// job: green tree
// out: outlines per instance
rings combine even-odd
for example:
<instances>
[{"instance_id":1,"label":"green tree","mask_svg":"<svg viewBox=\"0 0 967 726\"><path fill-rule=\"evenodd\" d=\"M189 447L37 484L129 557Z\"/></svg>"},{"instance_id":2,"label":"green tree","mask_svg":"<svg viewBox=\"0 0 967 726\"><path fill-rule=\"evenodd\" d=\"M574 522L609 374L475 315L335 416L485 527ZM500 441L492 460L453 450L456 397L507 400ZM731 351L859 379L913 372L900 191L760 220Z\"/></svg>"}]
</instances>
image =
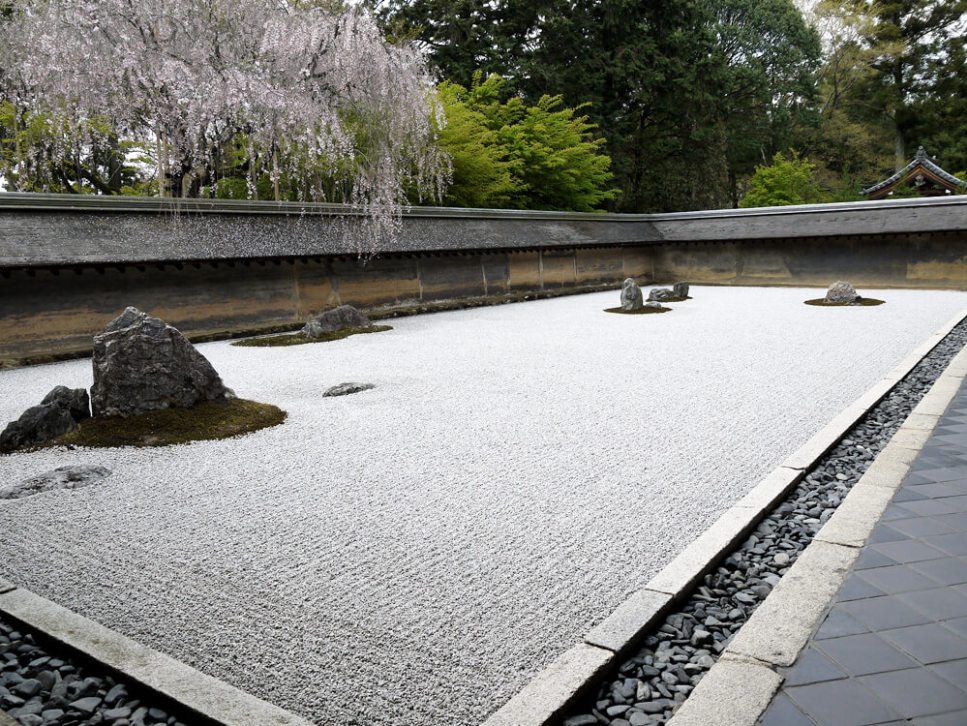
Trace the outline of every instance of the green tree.
<instances>
[{"instance_id":1,"label":"green tree","mask_svg":"<svg viewBox=\"0 0 967 726\"><path fill-rule=\"evenodd\" d=\"M806 23L802 15L790 0L708 0L708 8L713 18L717 52L721 60L721 119L726 131L726 155L729 177L729 195L733 206L738 206L740 182L752 174L755 168L778 151L787 148L802 134L801 129L817 124L815 74L820 64L821 48L818 32Z\"/></svg>"},{"instance_id":2,"label":"green tree","mask_svg":"<svg viewBox=\"0 0 967 726\"><path fill-rule=\"evenodd\" d=\"M515 96L503 102L505 81L495 74L483 79L479 75L469 90L452 83L441 84L440 93L448 123L441 131L439 140L442 150L451 157L453 164L453 183L448 193L448 202L465 206L502 206L512 208L594 211L617 193L607 187L612 178L609 157L601 151L605 140L595 137L595 126L577 109L564 107L560 96L543 96L532 106Z\"/></svg>"},{"instance_id":3,"label":"green tree","mask_svg":"<svg viewBox=\"0 0 967 726\"><path fill-rule=\"evenodd\" d=\"M779 153L774 156L772 165L757 167L749 183L749 189L739 205L744 208L779 206L819 203L830 200L820 186L815 176L815 166L807 160L799 158L797 154L793 154L788 158Z\"/></svg>"},{"instance_id":4,"label":"green tree","mask_svg":"<svg viewBox=\"0 0 967 726\"><path fill-rule=\"evenodd\" d=\"M507 150L498 137L498 133L488 125L488 118L477 108L479 93L468 94L466 89L456 83L444 82L436 89L443 108L447 123L437 131L438 144L450 158L452 169L451 182L447 189L445 203L450 206L499 208L510 205L513 193L520 191L520 183L514 180Z\"/></svg>"}]
</instances>

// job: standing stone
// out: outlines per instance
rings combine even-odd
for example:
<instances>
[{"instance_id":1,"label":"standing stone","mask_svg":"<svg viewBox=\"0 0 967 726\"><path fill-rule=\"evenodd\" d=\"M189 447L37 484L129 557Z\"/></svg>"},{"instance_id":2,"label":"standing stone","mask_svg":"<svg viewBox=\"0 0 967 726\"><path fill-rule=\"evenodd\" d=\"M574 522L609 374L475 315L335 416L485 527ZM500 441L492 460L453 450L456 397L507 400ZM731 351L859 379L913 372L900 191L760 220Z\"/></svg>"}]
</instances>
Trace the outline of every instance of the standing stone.
<instances>
[{"instance_id":1,"label":"standing stone","mask_svg":"<svg viewBox=\"0 0 967 726\"><path fill-rule=\"evenodd\" d=\"M324 312L310 319L301 331L306 337L317 338L327 333L350 327L370 327L372 324L368 317L352 306L348 305L343 305Z\"/></svg>"},{"instance_id":2,"label":"standing stone","mask_svg":"<svg viewBox=\"0 0 967 726\"><path fill-rule=\"evenodd\" d=\"M0 434L0 452L7 452L24 447L37 445L53 439L76 429L79 422L91 416L86 389L69 389L64 386L57 386L47 394L40 405L28 408L17 421L11 422Z\"/></svg>"},{"instance_id":3,"label":"standing stone","mask_svg":"<svg viewBox=\"0 0 967 726\"><path fill-rule=\"evenodd\" d=\"M128 307L122 314L108 325L102 333L94 337L93 366L95 382L90 392L94 416L128 416L171 407L188 408L200 402L234 397L232 391L226 387L208 360L175 328L132 307Z\"/></svg>"},{"instance_id":4,"label":"standing stone","mask_svg":"<svg viewBox=\"0 0 967 726\"><path fill-rule=\"evenodd\" d=\"M825 302L833 304L854 303L860 300L860 296L857 293L853 285L845 281L837 281L830 286L825 297Z\"/></svg>"},{"instance_id":5,"label":"standing stone","mask_svg":"<svg viewBox=\"0 0 967 726\"><path fill-rule=\"evenodd\" d=\"M675 297L683 298L687 298L689 294L690 287L688 283L681 282L673 284L673 292Z\"/></svg>"},{"instance_id":6,"label":"standing stone","mask_svg":"<svg viewBox=\"0 0 967 726\"><path fill-rule=\"evenodd\" d=\"M624 311L634 311L643 308L643 295L641 290L633 278L627 278L622 285L621 298L621 306Z\"/></svg>"}]
</instances>

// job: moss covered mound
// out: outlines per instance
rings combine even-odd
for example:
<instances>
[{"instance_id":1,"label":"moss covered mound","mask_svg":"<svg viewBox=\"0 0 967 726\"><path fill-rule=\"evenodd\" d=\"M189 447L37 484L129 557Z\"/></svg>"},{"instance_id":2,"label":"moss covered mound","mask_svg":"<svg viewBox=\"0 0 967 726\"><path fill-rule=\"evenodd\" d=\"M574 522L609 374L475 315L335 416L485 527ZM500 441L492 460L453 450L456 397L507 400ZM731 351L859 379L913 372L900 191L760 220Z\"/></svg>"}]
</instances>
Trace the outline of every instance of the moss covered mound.
<instances>
[{"instance_id":1,"label":"moss covered mound","mask_svg":"<svg viewBox=\"0 0 967 726\"><path fill-rule=\"evenodd\" d=\"M857 302L851 303L832 303L826 302L825 298L814 299L805 301L805 304L809 305L827 307L849 307L872 306L882 305L886 301L870 298L861 298Z\"/></svg>"},{"instance_id":2,"label":"moss covered mound","mask_svg":"<svg viewBox=\"0 0 967 726\"><path fill-rule=\"evenodd\" d=\"M49 442L48 446L68 445L90 447L119 447L124 446L147 447L172 445L202 440L224 439L281 424L288 414L275 406L242 399L226 399L201 403L189 408L169 408L125 418L117 417L95 417L81 422L78 429Z\"/></svg>"},{"instance_id":3,"label":"moss covered mound","mask_svg":"<svg viewBox=\"0 0 967 726\"><path fill-rule=\"evenodd\" d=\"M243 347L279 347L331 341L346 338L353 335L380 332L392 330L392 326L384 325L375 325L366 327L349 327L324 334L317 338L309 338L303 335L301 331L287 334L256 337L237 340L231 345Z\"/></svg>"},{"instance_id":4,"label":"moss covered mound","mask_svg":"<svg viewBox=\"0 0 967 726\"><path fill-rule=\"evenodd\" d=\"M634 310L626 310L620 307L606 309L603 311L610 313L614 313L628 315L635 315L656 314L670 312L671 308L664 308L644 307Z\"/></svg>"}]
</instances>

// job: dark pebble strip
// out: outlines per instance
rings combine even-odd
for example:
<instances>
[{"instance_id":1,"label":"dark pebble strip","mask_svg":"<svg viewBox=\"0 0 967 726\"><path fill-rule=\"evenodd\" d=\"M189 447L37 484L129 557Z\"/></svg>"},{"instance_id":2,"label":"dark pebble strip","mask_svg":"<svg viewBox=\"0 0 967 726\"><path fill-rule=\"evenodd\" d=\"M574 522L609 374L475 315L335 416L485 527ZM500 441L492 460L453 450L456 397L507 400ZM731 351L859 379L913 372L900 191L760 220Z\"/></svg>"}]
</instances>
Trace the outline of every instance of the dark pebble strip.
<instances>
[{"instance_id":1,"label":"dark pebble strip","mask_svg":"<svg viewBox=\"0 0 967 726\"><path fill-rule=\"evenodd\" d=\"M199 721L170 714L170 709L142 697L137 688L125 684L75 659L53 647L41 646L32 634L11 624L0 615L0 708L22 726L195 726Z\"/></svg>"},{"instance_id":2,"label":"dark pebble strip","mask_svg":"<svg viewBox=\"0 0 967 726\"><path fill-rule=\"evenodd\" d=\"M716 661L733 636L770 592L821 528L967 340L967 320L962 321L833 448L809 472L803 481L761 523L749 538L705 577L686 601L645 638L643 647L600 684L593 699L578 704L562 721L565 726L658 726L666 723Z\"/></svg>"}]
</instances>

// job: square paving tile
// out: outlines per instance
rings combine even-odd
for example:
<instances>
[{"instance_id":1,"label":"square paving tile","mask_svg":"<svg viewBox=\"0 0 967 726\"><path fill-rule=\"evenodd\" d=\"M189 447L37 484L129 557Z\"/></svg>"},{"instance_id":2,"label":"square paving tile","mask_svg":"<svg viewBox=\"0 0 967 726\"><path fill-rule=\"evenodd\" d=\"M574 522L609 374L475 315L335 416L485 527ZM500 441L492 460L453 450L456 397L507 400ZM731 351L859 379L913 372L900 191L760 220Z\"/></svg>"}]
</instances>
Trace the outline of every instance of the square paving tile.
<instances>
[{"instance_id":1,"label":"square paving tile","mask_svg":"<svg viewBox=\"0 0 967 726\"><path fill-rule=\"evenodd\" d=\"M952 555L963 556L967 556L967 533L956 533L944 535L933 535L922 538L923 541Z\"/></svg>"},{"instance_id":2,"label":"square paving tile","mask_svg":"<svg viewBox=\"0 0 967 726\"><path fill-rule=\"evenodd\" d=\"M923 482L917 482L909 481L917 475L912 475L907 477L905 486L898 491L893 500L894 503L903 503L915 501L922 501L930 499L928 496L913 491L908 487L913 484L920 483L927 483L925 479Z\"/></svg>"},{"instance_id":3,"label":"square paving tile","mask_svg":"<svg viewBox=\"0 0 967 726\"><path fill-rule=\"evenodd\" d=\"M963 480L967 479L967 465L954 466L923 470L918 469L917 473L936 482L943 482Z\"/></svg>"},{"instance_id":4,"label":"square paving tile","mask_svg":"<svg viewBox=\"0 0 967 726\"><path fill-rule=\"evenodd\" d=\"M958 531L956 527L942 521L941 517L962 516L960 515L940 515L936 517L927 516L900 520L891 522L889 526L897 531L910 537L920 537L928 535L952 533Z\"/></svg>"},{"instance_id":5,"label":"square paving tile","mask_svg":"<svg viewBox=\"0 0 967 726\"><path fill-rule=\"evenodd\" d=\"M846 581L841 587L836 596L836 601L843 602L863 598L873 597L885 594L881 589L860 578L858 574L855 573L850 575Z\"/></svg>"},{"instance_id":6,"label":"square paving tile","mask_svg":"<svg viewBox=\"0 0 967 726\"><path fill-rule=\"evenodd\" d=\"M955 513L965 511L954 504L962 497L945 497L947 498L922 500L918 501L907 502L896 506L902 509L913 515L924 516ZM898 519L905 518L909 518L909 515L905 517L895 517Z\"/></svg>"},{"instance_id":7,"label":"square paving tile","mask_svg":"<svg viewBox=\"0 0 967 726\"><path fill-rule=\"evenodd\" d=\"M928 668L962 690L967 690L967 658L962 660L942 662L931 666Z\"/></svg>"},{"instance_id":8,"label":"square paving tile","mask_svg":"<svg viewBox=\"0 0 967 726\"><path fill-rule=\"evenodd\" d=\"M908 563L947 557L946 553L917 540L903 540L891 542L880 543L870 546L873 550L881 553L895 560L899 563Z\"/></svg>"},{"instance_id":9,"label":"square paving tile","mask_svg":"<svg viewBox=\"0 0 967 726\"><path fill-rule=\"evenodd\" d=\"M877 568L856 573L856 577L889 594L921 589L929 589L934 587L934 581L926 576L915 571L908 565L893 566Z\"/></svg>"},{"instance_id":10,"label":"square paving tile","mask_svg":"<svg viewBox=\"0 0 967 726\"><path fill-rule=\"evenodd\" d=\"M928 498L939 498L960 496L965 494L964 487L950 483L930 483L926 484L909 486L910 491L921 495Z\"/></svg>"},{"instance_id":11,"label":"square paving tile","mask_svg":"<svg viewBox=\"0 0 967 726\"><path fill-rule=\"evenodd\" d=\"M898 595L887 596L858 600L838 605L847 613L868 626L870 631L892 629L914 625L929 623L933 618L900 599Z\"/></svg>"},{"instance_id":12,"label":"square paving tile","mask_svg":"<svg viewBox=\"0 0 967 726\"><path fill-rule=\"evenodd\" d=\"M967 617L962 618L957 618L945 620L943 624L948 628L959 634L962 637L967 638ZM967 686L967 677L963 682L966 688Z\"/></svg>"},{"instance_id":13,"label":"square paving tile","mask_svg":"<svg viewBox=\"0 0 967 726\"><path fill-rule=\"evenodd\" d=\"M913 512L897 504L893 504L888 507L881 516L879 521L884 522L900 519L910 518L916 516L923 516L919 513ZM935 500L926 500L928 503ZM950 513L949 511L942 513Z\"/></svg>"},{"instance_id":14,"label":"square paving tile","mask_svg":"<svg viewBox=\"0 0 967 726\"><path fill-rule=\"evenodd\" d=\"M855 602L868 602L868 599L861 599L848 603L835 605L828 614L815 635L816 640L840 637L868 632L870 628L865 624L860 622L844 609L845 605L851 605Z\"/></svg>"},{"instance_id":15,"label":"square paving tile","mask_svg":"<svg viewBox=\"0 0 967 726\"><path fill-rule=\"evenodd\" d=\"M934 620L946 620L967 617L967 597L949 588L941 588L937 589L902 593L896 597L919 611ZM912 625L917 623L908 623Z\"/></svg>"},{"instance_id":16,"label":"square paving tile","mask_svg":"<svg viewBox=\"0 0 967 726\"><path fill-rule=\"evenodd\" d=\"M916 667L918 663L875 634L867 633L825 640L816 642L816 647L826 654L851 675L857 676Z\"/></svg>"},{"instance_id":17,"label":"square paving tile","mask_svg":"<svg viewBox=\"0 0 967 726\"><path fill-rule=\"evenodd\" d=\"M967 583L967 558L947 557L946 558L917 562L912 565L913 569L935 580L941 585L958 585Z\"/></svg>"},{"instance_id":18,"label":"square paving tile","mask_svg":"<svg viewBox=\"0 0 967 726\"><path fill-rule=\"evenodd\" d=\"M906 718L913 718L943 713L967 708L967 693L953 686L949 682L926 669L918 668L911 670L877 674L863 677L858 679L878 697Z\"/></svg>"},{"instance_id":19,"label":"square paving tile","mask_svg":"<svg viewBox=\"0 0 967 726\"><path fill-rule=\"evenodd\" d=\"M898 562L885 555L871 547L864 547L861 552L854 566L855 570L871 569L872 568L899 564Z\"/></svg>"},{"instance_id":20,"label":"square paving tile","mask_svg":"<svg viewBox=\"0 0 967 726\"><path fill-rule=\"evenodd\" d=\"M918 719L914 722L916 726L965 726L967 723L967 710L932 716L930 716Z\"/></svg>"},{"instance_id":21,"label":"square paving tile","mask_svg":"<svg viewBox=\"0 0 967 726\"><path fill-rule=\"evenodd\" d=\"M957 513L955 514L937 515L934 519L950 529L948 531L954 532L967 533L967 513ZM900 520L897 524L916 521L911 519L909 520Z\"/></svg>"},{"instance_id":22,"label":"square paving tile","mask_svg":"<svg viewBox=\"0 0 967 726\"><path fill-rule=\"evenodd\" d=\"M791 699L797 704L821 726L865 726L900 719L900 714L880 700L870 691L856 680L849 679L788 688L787 692Z\"/></svg>"},{"instance_id":23,"label":"square paving tile","mask_svg":"<svg viewBox=\"0 0 967 726\"><path fill-rule=\"evenodd\" d=\"M815 722L804 714L785 694L780 692L772 702L760 721L759 726L815 726Z\"/></svg>"},{"instance_id":24,"label":"square paving tile","mask_svg":"<svg viewBox=\"0 0 967 726\"><path fill-rule=\"evenodd\" d=\"M847 678L847 674L824 654L811 647L807 647L800 655L793 667L787 672L784 682L787 687Z\"/></svg>"},{"instance_id":25,"label":"square paving tile","mask_svg":"<svg viewBox=\"0 0 967 726\"><path fill-rule=\"evenodd\" d=\"M909 539L908 535L900 532L890 527L890 525L881 523L876 525L872 533L868 539L866 544L871 544Z\"/></svg>"},{"instance_id":26,"label":"square paving tile","mask_svg":"<svg viewBox=\"0 0 967 726\"><path fill-rule=\"evenodd\" d=\"M957 635L954 631L934 623L890 630L881 631L880 635L925 665L946 661L967 658L967 640Z\"/></svg>"}]
</instances>

